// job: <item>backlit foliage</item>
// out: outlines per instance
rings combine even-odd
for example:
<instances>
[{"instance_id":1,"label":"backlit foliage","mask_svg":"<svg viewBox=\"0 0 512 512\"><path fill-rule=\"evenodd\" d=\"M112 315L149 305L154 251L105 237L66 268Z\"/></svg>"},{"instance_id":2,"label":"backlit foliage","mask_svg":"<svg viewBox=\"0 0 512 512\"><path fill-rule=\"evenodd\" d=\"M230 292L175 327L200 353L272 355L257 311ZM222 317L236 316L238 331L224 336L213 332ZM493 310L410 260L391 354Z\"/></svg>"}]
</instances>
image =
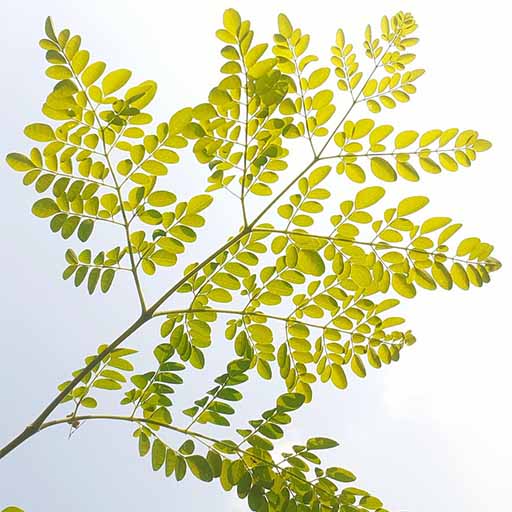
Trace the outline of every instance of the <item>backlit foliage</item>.
<instances>
[{"instance_id":1,"label":"backlit foliage","mask_svg":"<svg viewBox=\"0 0 512 512\"><path fill-rule=\"evenodd\" d=\"M25 135L37 143L29 152L7 154L7 162L38 195L31 212L48 222L51 230L74 244L65 253L64 278L92 293L108 291L122 271L132 276L140 307L140 317L109 345L101 345L59 389L60 394L21 435L0 452L2 456L39 430L64 423L75 429L85 420L101 419L132 422L140 456L148 456L152 468L180 481L188 474L208 483L216 479L225 491L233 490L256 512L386 511L380 499L351 484L356 477L345 468L324 466L317 452L338 446L334 440L312 436L286 453L276 453L275 442L282 439L295 411L313 399L312 383L323 382L344 390L353 379L399 360L402 349L416 341L397 312L401 298L411 299L421 290L481 287L499 267L491 245L474 236L452 240L462 226L448 217L430 217L422 212L429 202L424 196L405 197L396 204L385 204L382 182L419 181L423 173L453 172L469 166L491 145L473 129L433 129L423 132L379 123L377 113L409 101L424 70L414 68L417 24L411 14L401 12L382 19L378 29L367 26L360 44L350 44L341 28L334 35L330 62L321 62L309 49L310 38L281 13L272 44L257 42L250 23L230 8L219 31L222 79L210 91L205 102L176 111L169 120L156 124L147 109L156 92L156 82L133 83L128 69L111 70L82 47L81 38L65 30L57 32L48 18L41 44L48 60L47 76L56 81L41 110L48 120L27 125ZM204 232L208 206L225 191L235 196L240 206L240 227L211 254L185 268L184 274L152 306L145 303L142 277L175 265ZM201 370L212 351L213 329L221 326L234 354L224 373L184 411L175 410L171 397L184 383L181 375L188 365ZM232 416L243 397L239 387L249 379L274 379L284 390L263 414L234 430ZM207 171L205 192L186 198L179 197L164 178L190 149ZM160 320L162 341L154 349L154 365L137 370L135 351L121 344L144 323ZM92 414L105 390L118 391L126 415ZM86 245L104 223L119 230L109 246L98 252ZM343 180L361 184L354 196L343 196ZM48 418L65 401L72 405L64 419ZM176 294L188 307L167 310L168 300ZM301 166L289 165L289 156L298 152L304 160ZM219 428L218 437L200 432L204 424ZM335 194L327 181L340 183Z\"/></svg>"}]
</instances>

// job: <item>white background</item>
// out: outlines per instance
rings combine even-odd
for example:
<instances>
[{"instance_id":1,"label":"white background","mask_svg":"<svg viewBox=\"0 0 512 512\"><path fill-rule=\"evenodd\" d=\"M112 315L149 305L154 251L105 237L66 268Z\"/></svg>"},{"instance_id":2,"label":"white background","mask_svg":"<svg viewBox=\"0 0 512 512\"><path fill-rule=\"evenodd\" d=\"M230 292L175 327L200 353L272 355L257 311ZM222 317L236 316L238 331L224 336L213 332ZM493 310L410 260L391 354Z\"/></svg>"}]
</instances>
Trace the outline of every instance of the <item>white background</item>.
<instances>
[{"instance_id":1,"label":"white background","mask_svg":"<svg viewBox=\"0 0 512 512\"><path fill-rule=\"evenodd\" d=\"M315 403L300 413L289 440L297 443L314 434L338 438L343 445L328 460L352 470L360 477L357 484L379 495L390 510L408 512L506 510L512 458L509 367L512 356L507 289L511 286L510 255L510 66L509 17L502 2L324 1L245 2L203 1L113 1L3 0L0 37L2 122L1 152L24 151L30 144L22 135L23 125L43 119L39 109L51 85L44 75L44 55L37 45L46 15L52 15L58 29L65 26L82 35L84 44L96 58L105 60L112 68L129 67L137 80L156 79L160 92L151 109L157 119L166 119L174 110L203 101L218 77L220 43L213 37L226 7L233 6L253 22L257 40L270 40L278 11L287 12L293 23L312 35L312 47L326 62L338 26L358 45L367 22L378 24L381 15L403 10L412 11L419 23L418 65L427 69L414 100L383 117L401 129L474 128L495 144L492 150L480 156L475 165L459 172L424 176L418 184L399 182L393 187L397 197L421 193L430 197L429 215L448 215L464 223L466 236L478 236L494 245L504 266L488 286L468 292L424 292L401 308L419 341L404 353L400 363L357 382L343 393L324 386L316 391ZM129 281L120 281L108 297L91 297L61 279L63 249L70 245L51 233L45 223L28 212L35 197L4 164L0 177L2 196L1 286L0 439L2 443L22 429L55 394L55 388L98 344L115 336L134 315L134 296ZM208 486L189 479L180 484L151 472L148 461L139 459L128 426L99 423L86 426L68 441L66 428L51 430L33 438L0 463L0 509L14 503L29 512L171 510L247 510L233 495L224 495L215 484ZM207 173L189 157L171 185L188 195L199 192ZM203 247L214 246L231 228L233 213L221 204L213 208L216 216ZM272 403L248 388L249 403L244 410L250 416ZM156 330L146 330L131 343L142 348L155 342ZM201 396L203 387L190 391L186 398ZM225 363L219 348L218 368ZM200 187L193 191L187 189L190 182ZM363 107L354 117L368 115Z\"/></svg>"}]
</instances>

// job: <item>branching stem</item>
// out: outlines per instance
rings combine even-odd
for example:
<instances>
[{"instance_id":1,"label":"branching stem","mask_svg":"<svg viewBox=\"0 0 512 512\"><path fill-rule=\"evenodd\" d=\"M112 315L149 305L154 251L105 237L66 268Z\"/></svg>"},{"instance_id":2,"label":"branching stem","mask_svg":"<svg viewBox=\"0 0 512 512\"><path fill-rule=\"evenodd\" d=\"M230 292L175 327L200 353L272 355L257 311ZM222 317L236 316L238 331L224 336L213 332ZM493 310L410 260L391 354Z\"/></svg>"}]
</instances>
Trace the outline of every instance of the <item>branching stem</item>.
<instances>
[{"instance_id":1,"label":"branching stem","mask_svg":"<svg viewBox=\"0 0 512 512\"><path fill-rule=\"evenodd\" d=\"M103 151L114 180L114 185L120 202L133 274L141 305L142 312L138 319L134 322L106 348L86 365L35 419L32 423L0 450L0 459L4 457L25 441L44 428L61 423L69 423L69 419L44 422L62 401L102 359L113 351L131 335L152 318L165 313L157 313L158 309L193 276L219 255L252 231L258 223L278 202L321 158L323 153L356 104L366 84L378 68L379 61L376 65L359 92L335 129L327 139L324 145L308 165L291 180L263 209L249 225L245 220L243 229L192 269L172 286L150 307L146 307L143 296L130 243L130 233L121 195L120 190L124 182L120 184L118 183L112 167L103 134L103 128L96 111L91 103L92 110L97 119L103 144ZM126 421L134 421L134 418L128 417L103 416L102 419L122 419ZM75 417L75 420L99 418L98 416ZM85 94L85 90L75 73L74 77ZM206 436L199 435L204 439L212 440ZM163 424L167 429L172 427ZM171 428L180 431L176 426ZM68 61L70 68L72 64ZM392 45L393 40L388 48Z\"/></svg>"}]
</instances>

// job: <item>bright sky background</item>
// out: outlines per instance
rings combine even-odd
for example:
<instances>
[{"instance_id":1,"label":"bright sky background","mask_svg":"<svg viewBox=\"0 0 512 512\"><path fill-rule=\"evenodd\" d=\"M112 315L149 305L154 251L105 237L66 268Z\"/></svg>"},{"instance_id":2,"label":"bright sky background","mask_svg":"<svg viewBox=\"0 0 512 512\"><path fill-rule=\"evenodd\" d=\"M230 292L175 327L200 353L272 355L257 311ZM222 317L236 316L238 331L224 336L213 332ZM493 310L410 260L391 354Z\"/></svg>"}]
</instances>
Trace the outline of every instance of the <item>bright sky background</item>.
<instances>
[{"instance_id":1,"label":"bright sky background","mask_svg":"<svg viewBox=\"0 0 512 512\"><path fill-rule=\"evenodd\" d=\"M270 40L278 11L287 12L293 23L312 35L312 46L328 64L329 49L338 26L358 45L367 22L378 24L381 15L410 9L419 22L418 65L427 69L413 101L380 118L402 129L473 128L495 143L493 150L480 156L475 165L458 173L424 176L417 185L398 181L391 197L424 194L432 199L426 215L447 215L464 222L466 236L479 236L493 244L504 266L488 286L470 291L424 292L400 308L419 341L404 352L400 363L376 372L341 393L326 385L316 391L314 403L299 413L287 439L293 444L313 435L333 436L343 444L326 461L352 469L359 477L357 484L377 494L392 512L465 511L500 510L507 506L512 458L509 366L512 352L508 326L511 246L509 221L511 217L509 63L509 18L501 1L474 2L362 0L355 2L317 0L310 2L262 0L258 2L127 0L79 2L75 0L3 0L0 37L2 118L1 154L31 147L21 133L25 124L41 120L40 107L51 85L44 76L45 56L38 46L46 15L52 15L58 28L68 27L83 37L84 46L113 68L133 68L135 80L156 79L160 91L151 109L157 119L166 119L174 110L203 101L218 76L220 43L214 37L225 8L233 6L253 22L257 40ZM1 292L2 354L0 377L0 445L22 429L55 395L55 388L99 344L114 338L135 315L131 282L120 280L109 295L91 297L61 279L64 249L78 242L51 235L47 223L32 216L29 211L36 194L21 186L20 176L3 167L0 178L3 198L1 267L3 271ZM29 512L171 510L249 510L214 484L208 486L188 478L180 484L151 472L149 461L139 459L129 425L96 423L85 426L68 441L66 427L51 429L33 438L0 463L0 509L14 503ZM233 230L233 211L227 202L217 201L208 234L196 250L206 250ZM199 192L207 173L189 157L171 186L187 195ZM177 401L184 406L202 394L216 369L222 369L230 352L219 338L209 352L215 367L207 377L194 377L200 384ZM239 424L266 408L283 389L259 388L256 393L249 385ZM130 345L142 348L158 340L157 325L135 336ZM153 294L172 278L161 272L162 280L149 286ZM354 116L366 117L363 107Z\"/></svg>"}]
</instances>

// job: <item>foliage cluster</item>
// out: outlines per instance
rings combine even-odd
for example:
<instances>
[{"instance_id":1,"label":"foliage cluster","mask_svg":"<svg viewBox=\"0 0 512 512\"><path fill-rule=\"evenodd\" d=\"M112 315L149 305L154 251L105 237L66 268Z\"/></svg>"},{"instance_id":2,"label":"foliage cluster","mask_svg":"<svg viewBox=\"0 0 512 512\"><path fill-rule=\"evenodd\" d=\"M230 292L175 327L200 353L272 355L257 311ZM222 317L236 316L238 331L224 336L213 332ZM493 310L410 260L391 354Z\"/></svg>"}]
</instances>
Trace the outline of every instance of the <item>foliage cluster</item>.
<instances>
[{"instance_id":1,"label":"foliage cluster","mask_svg":"<svg viewBox=\"0 0 512 512\"><path fill-rule=\"evenodd\" d=\"M338 445L331 438L311 437L282 455L275 450L296 410L312 400L315 381L345 389L352 378L363 378L369 370L398 361L402 350L416 339L395 311L402 298L412 299L419 290L481 287L499 266L490 245L473 236L450 242L462 226L448 217L417 217L429 199L415 195L376 211L386 190L374 182L418 181L422 173L452 172L468 166L491 145L474 130L432 129L422 133L375 122L376 114L409 101L424 70L414 68L417 23L410 14L401 12L381 20L379 30L366 27L361 57L340 28L332 43L330 65L320 64L309 48L310 38L281 13L272 45L255 41L251 23L229 8L216 35L222 43L222 78L203 103L180 110L156 126L147 109L158 88L152 80L133 85L128 69L107 70L105 62L96 61L68 29L57 32L49 18L40 44L48 60L47 76L56 82L41 110L50 121L27 125L25 135L39 144L25 154L9 153L7 163L41 197L33 204L32 214L48 221L52 232L85 245L103 225L119 230L111 245L98 252L84 245L66 250L63 277L92 294L108 292L121 272L132 277L141 315L112 343L99 346L59 389L59 394L32 424L0 451L2 457L37 432L62 423L77 429L84 420L103 420L132 422L140 456L148 456L152 468L180 481L188 474L208 483L216 479L225 491L234 489L253 511L314 512L386 512L380 499L351 484L357 478L346 468L324 466L318 452ZM183 275L152 305L146 304L143 278L176 265L202 233L213 198L223 190L235 196L240 205L240 229L203 260L187 265ZM183 371L188 365L200 371L205 366L214 328L222 324L235 355L208 391L181 413L173 408L172 396L183 384ZM230 419L243 396L239 386L254 377L284 381L285 391L259 416L233 432ZM179 197L164 179L188 149L209 170L205 192L187 198ZM123 345L126 339L146 323L160 318L162 342L154 348L154 366L146 370L135 369L135 351ZM125 414L94 413L104 390L120 393ZM334 178L361 184L354 197L341 199L325 183ZM301 142L310 154L300 169L288 168L289 157ZM177 294L189 304L185 309L166 309L169 300ZM72 407L66 416L51 420L50 415L65 402ZM268 201L256 212L249 206L252 195ZM205 435L200 425L216 426L220 436ZM348 107L340 113L338 102L348 98ZM174 420L180 413L185 426Z\"/></svg>"}]
</instances>

